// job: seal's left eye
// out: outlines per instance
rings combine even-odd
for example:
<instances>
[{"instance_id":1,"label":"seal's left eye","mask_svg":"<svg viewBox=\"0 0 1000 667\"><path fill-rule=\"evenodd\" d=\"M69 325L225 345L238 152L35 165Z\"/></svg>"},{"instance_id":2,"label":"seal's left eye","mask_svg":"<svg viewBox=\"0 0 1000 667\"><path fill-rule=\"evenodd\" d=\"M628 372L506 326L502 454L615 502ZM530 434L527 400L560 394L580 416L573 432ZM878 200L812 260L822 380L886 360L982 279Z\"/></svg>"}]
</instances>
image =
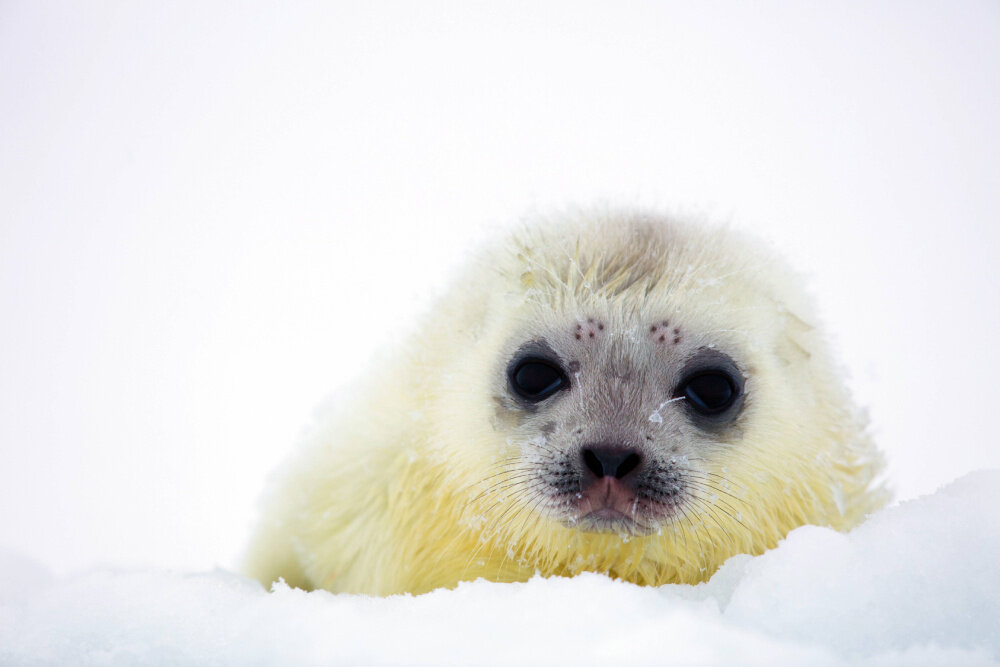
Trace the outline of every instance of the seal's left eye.
<instances>
[{"instance_id":1,"label":"seal's left eye","mask_svg":"<svg viewBox=\"0 0 1000 667\"><path fill-rule=\"evenodd\" d=\"M533 358L529 358L522 361L515 366L510 374L511 386L518 395L531 402L539 402L549 397L568 385L568 380L564 372L556 365L546 360Z\"/></svg>"},{"instance_id":2,"label":"seal's left eye","mask_svg":"<svg viewBox=\"0 0 1000 667\"><path fill-rule=\"evenodd\" d=\"M686 379L680 388L679 393L685 397L696 411L704 415L710 415L722 413L730 407L736 399L737 395L734 380L723 370L710 370L701 372Z\"/></svg>"}]
</instances>

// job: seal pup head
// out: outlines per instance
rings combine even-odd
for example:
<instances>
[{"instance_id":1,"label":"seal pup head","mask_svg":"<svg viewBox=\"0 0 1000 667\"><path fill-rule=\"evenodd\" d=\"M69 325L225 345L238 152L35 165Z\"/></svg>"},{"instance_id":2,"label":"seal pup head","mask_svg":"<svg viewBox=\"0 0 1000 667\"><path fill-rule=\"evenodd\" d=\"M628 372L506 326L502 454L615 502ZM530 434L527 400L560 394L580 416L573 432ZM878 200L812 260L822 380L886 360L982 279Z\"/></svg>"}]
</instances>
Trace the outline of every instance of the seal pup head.
<instances>
[{"instance_id":1,"label":"seal pup head","mask_svg":"<svg viewBox=\"0 0 1000 667\"><path fill-rule=\"evenodd\" d=\"M704 228L639 214L610 213L530 227L485 255L463 282L462 296L454 305L450 351L437 390L442 406L462 406L462 410L438 412L454 464L471 495L465 500L467 522L483 532L480 539L545 573L595 569L641 582L704 580L730 555L765 551L797 525L813 523L846 529L886 500L874 483L882 464L828 357L796 278L766 250L731 230Z\"/></svg>"},{"instance_id":2,"label":"seal pup head","mask_svg":"<svg viewBox=\"0 0 1000 667\"><path fill-rule=\"evenodd\" d=\"M524 581L533 576L601 572L639 584L704 582L730 555L762 553L796 527L810 522L845 530L887 499L876 480L882 463L832 364L795 277L765 249L736 233L642 214L609 212L534 223L484 252L451 287L394 356L366 376L366 383L311 428L299 453L277 477L247 557L247 570L265 584L282 578L291 585L370 594L419 593L467 580Z\"/></svg>"}]
</instances>

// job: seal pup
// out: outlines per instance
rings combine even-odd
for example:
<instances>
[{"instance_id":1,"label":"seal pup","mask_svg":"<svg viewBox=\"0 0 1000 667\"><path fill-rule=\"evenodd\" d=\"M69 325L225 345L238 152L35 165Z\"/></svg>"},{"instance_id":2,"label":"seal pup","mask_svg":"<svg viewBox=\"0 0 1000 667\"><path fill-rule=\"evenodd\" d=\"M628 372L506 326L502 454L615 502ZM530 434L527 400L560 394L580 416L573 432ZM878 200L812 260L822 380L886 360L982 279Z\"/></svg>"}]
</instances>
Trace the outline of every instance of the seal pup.
<instances>
[{"instance_id":1,"label":"seal pup","mask_svg":"<svg viewBox=\"0 0 1000 667\"><path fill-rule=\"evenodd\" d=\"M267 585L281 578L294 587L366 594L420 593L478 578L503 582L591 571L643 585L704 582L733 554L761 554L804 523L849 529L888 500L878 479L883 465L833 363L796 275L757 242L733 231L642 213L605 210L527 225L481 253L427 315L391 361L374 370L352 398L309 432L298 454L275 476L248 552L245 571Z\"/></svg>"}]
</instances>

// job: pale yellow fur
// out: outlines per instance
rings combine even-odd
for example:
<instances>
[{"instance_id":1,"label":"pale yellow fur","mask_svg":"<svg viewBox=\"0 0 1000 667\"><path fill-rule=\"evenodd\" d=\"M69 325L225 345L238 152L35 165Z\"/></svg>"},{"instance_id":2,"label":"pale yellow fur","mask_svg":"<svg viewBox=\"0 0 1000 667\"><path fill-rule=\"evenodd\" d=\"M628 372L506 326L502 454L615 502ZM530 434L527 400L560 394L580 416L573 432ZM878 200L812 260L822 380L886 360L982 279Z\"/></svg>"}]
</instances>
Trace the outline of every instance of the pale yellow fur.
<instances>
[{"instance_id":1,"label":"pale yellow fur","mask_svg":"<svg viewBox=\"0 0 1000 667\"><path fill-rule=\"evenodd\" d=\"M536 222L481 254L416 329L394 359L372 370L368 384L326 422L316 426L295 458L280 471L265 500L264 513L247 556L247 572L266 584L280 578L297 587L376 594L421 593L467 580L524 581L535 574L567 576L590 570L644 585L704 582L730 555L763 553L800 524L819 524L845 531L884 503L888 494L876 483L883 464L829 357L797 278L760 245L730 231L634 213L605 211ZM540 324L555 326L584 314L596 314L621 336L638 336L651 321L669 314L706 345L738 349L748 365L746 419L738 441L706 453L696 467L715 482L700 489L682 513L648 536L584 533L545 517L499 483L522 461L522 450L499 423L493 398L510 348Z\"/></svg>"}]
</instances>

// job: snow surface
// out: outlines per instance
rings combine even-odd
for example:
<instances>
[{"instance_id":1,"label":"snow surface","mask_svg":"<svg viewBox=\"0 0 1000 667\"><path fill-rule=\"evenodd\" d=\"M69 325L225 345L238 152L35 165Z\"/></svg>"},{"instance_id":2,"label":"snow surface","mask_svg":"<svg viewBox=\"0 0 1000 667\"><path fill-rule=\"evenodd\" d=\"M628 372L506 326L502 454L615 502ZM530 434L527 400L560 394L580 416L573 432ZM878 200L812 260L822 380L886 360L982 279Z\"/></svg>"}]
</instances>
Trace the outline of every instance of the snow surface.
<instances>
[{"instance_id":1,"label":"snow surface","mask_svg":"<svg viewBox=\"0 0 1000 667\"><path fill-rule=\"evenodd\" d=\"M644 588L589 573L572 579L534 579L524 584L496 584L478 581L424 595L382 598L301 591L278 584L270 595L258 584L230 572L100 571L55 580L33 562L9 553L0 556L0 664L472 664L597 665L626 664L1000 665L1000 470L973 472L931 495L881 511L848 535L811 525L795 531L775 549L758 557L736 556L705 585Z\"/></svg>"}]
</instances>

